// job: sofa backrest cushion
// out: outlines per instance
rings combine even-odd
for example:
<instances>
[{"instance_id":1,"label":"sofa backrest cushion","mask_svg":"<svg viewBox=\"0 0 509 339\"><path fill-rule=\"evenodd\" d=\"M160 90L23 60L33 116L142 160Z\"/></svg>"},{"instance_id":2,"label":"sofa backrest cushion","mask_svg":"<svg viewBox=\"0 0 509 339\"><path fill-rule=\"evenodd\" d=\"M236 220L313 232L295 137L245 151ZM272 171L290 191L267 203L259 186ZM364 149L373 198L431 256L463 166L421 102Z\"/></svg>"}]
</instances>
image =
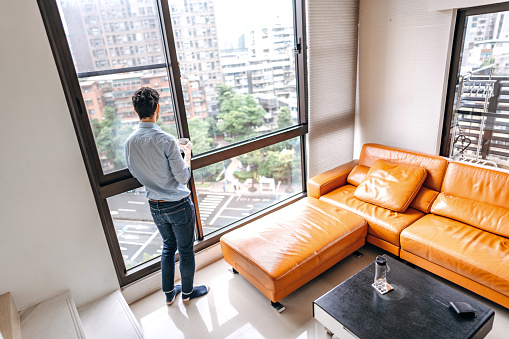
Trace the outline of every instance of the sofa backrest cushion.
<instances>
[{"instance_id":1,"label":"sofa backrest cushion","mask_svg":"<svg viewBox=\"0 0 509 339\"><path fill-rule=\"evenodd\" d=\"M366 202L397 212L404 212L417 194L426 178L427 174L426 169L415 166L403 164L396 164L380 159L374 162L364 179L354 192L355 197Z\"/></svg>"},{"instance_id":2,"label":"sofa backrest cushion","mask_svg":"<svg viewBox=\"0 0 509 339\"><path fill-rule=\"evenodd\" d=\"M362 148L358 165L367 167L371 167L376 160L381 159L389 161L396 164L406 164L421 167L426 169L428 173L423 186L434 191L440 191L448 162L446 158L438 156L415 152L390 147L376 144L365 144Z\"/></svg>"},{"instance_id":3,"label":"sofa backrest cushion","mask_svg":"<svg viewBox=\"0 0 509 339\"><path fill-rule=\"evenodd\" d=\"M488 203L457 197L444 193L440 193L433 205L431 211L432 213L462 222L489 232L509 238L509 209Z\"/></svg>"},{"instance_id":4,"label":"sofa backrest cushion","mask_svg":"<svg viewBox=\"0 0 509 339\"><path fill-rule=\"evenodd\" d=\"M433 204L435 200L439 194L439 192L429 189L423 186L419 191L419 192L413 200L409 206L413 208L421 211L425 213L430 213Z\"/></svg>"},{"instance_id":5,"label":"sofa backrest cushion","mask_svg":"<svg viewBox=\"0 0 509 339\"><path fill-rule=\"evenodd\" d=\"M370 168L364 166L356 165L349 174L346 181L352 185L357 186L363 181L365 177L368 173Z\"/></svg>"},{"instance_id":6,"label":"sofa backrest cushion","mask_svg":"<svg viewBox=\"0 0 509 339\"><path fill-rule=\"evenodd\" d=\"M432 213L460 221L470 225L502 236L509 237L509 173L498 170L457 162L450 162L444 180L441 193L433 204L431 211Z\"/></svg>"},{"instance_id":7,"label":"sofa backrest cushion","mask_svg":"<svg viewBox=\"0 0 509 339\"><path fill-rule=\"evenodd\" d=\"M451 162L446 172L441 192L457 197L479 201L507 208L509 208L509 173L483 167L457 162Z\"/></svg>"}]
</instances>

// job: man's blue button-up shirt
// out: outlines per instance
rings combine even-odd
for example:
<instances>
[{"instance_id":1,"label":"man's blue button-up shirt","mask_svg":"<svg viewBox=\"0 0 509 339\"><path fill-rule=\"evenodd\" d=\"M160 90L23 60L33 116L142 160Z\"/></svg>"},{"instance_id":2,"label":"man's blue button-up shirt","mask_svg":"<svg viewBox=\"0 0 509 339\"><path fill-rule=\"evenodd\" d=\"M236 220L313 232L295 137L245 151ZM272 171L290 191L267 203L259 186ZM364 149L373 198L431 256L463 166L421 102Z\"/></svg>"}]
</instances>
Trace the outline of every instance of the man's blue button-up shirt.
<instances>
[{"instance_id":1,"label":"man's blue button-up shirt","mask_svg":"<svg viewBox=\"0 0 509 339\"><path fill-rule=\"evenodd\" d=\"M162 131L158 125L151 122L140 122L138 129L131 134L125 142L124 147L128 168L132 175L142 184L146 187L147 198L156 200L177 201L189 196L190 192L186 185L190 178L191 170L184 162L181 155L180 149L175 138L171 135Z\"/></svg>"}]
</instances>

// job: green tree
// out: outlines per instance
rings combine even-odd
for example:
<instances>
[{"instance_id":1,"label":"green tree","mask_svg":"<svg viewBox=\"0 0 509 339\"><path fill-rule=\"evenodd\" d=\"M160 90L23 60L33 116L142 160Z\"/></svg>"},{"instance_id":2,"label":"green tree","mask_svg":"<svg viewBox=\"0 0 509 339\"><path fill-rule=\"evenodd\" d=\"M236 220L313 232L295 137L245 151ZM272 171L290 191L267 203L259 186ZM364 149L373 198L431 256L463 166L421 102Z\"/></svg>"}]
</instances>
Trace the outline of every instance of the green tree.
<instances>
[{"instance_id":1,"label":"green tree","mask_svg":"<svg viewBox=\"0 0 509 339\"><path fill-rule=\"evenodd\" d=\"M190 135L190 139L193 145L192 148L194 154L202 153L211 149L212 147L213 139L209 137L209 122L202 119L195 118L188 120L188 124Z\"/></svg>"},{"instance_id":2,"label":"green tree","mask_svg":"<svg viewBox=\"0 0 509 339\"><path fill-rule=\"evenodd\" d=\"M189 131L190 133L190 139L193 145L192 148L194 154L198 154L213 149L213 139L209 137L209 132L210 124L208 120L195 118L188 120ZM213 180L220 173L223 168L223 163L216 163L211 165L197 169L194 173L197 179L201 180L202 185L206 179Z\"/></svg>"},{"instance_id":3,"label":"green tree","mask_svg":"<svg viewBox=\"0 0 509 339\"><path fill-rule=\"evenodd\" d=\"M278 128L280 129L291 126L293 125L292 120L291 114L289 109L287 106L283 106L285 107L282 107L278 115Z\"/></svg>"},{"instance_id":4,"label":"green tree","mask_svg":"<svg viewBox=\"0 0 509 339\"><path fill-rule=\"evenodd\" d=\"M262 176L273 178L277 181L285 181L288 185L287 192L291 192L292 178L292 169L294 165L295 151L292 149L284 149L278 152L276 151L269 151L266 156L265 161L261 162L259 169L259 174Z\"/></svg>"},{"instance_id":5,"label":"green tree","mask_svg":"<svg viewBox=\"0 0 509 339\"><path fill-rule=\"evenodd\" d=\"M163 119L158 119L156 123L161 129L163 131L174 136L176 138L178 138L177 133L176 127L174 123L168 124L164 124L162 120Z\"/></svg>"},{"instance_id":6,"label":"green tree","mask_svg":"<svg viewBox=\"0 0 509 339\"><path fill-rule=\"evenodd\" d=\"M101 129L101 125L99 121L95 118L90 121L91 123L93 133L94 137L95 140Z\"/></svg>"},{"instance_id":7,"label":"green tree","mask_svg":"<svg viewBox=\"0 0 509 339\"><path fill-rule=\"evenodd\" d=\"M243 155L238 158L241 163L248 168L251 175L252 180L251 187L248 189L251 191L256 191L254 184L259 180L258 171L260 164L264 159L266 155L262 150L256 150L249 153Z\"/></svg>"},{"instance_id":8,"label":"green tree","mask_svg":"<svg viewBox=\"0 0 509 339\"><path fill-rule=\"evenodd\" d=\"M215 87L219 95L218 99L219 103L219 107L226 100L228 100L232 98L232 97L236 95L232 86L228 86L225 84L219 84Z\"/></svg>"},{"instance_id":9,"label":"green tree","mask_svg":"<svg viewBox=\"0 0 509 339\"><path fill-rule=\"evenodd\" d=\"M223 86L218 86L219 93L220 111L218 118L222 120L222 122L218 124L219 131L227 134L230 139L237 140L244 139L254 134L254 128L262 125L263 121L263 117L266 113L264 109L259 105L251 95L236 94L229 86L221 85Z\"/></svg>"},{"instance_id":10,"label":"green tree","mask_svg":"<svg viewBox=\"0 0 509 339\"><path fill-rule=\"evenodd\" d=\"M484 67L491 65L495 63L495 59L494 57L490 57L485 59L484 60L480 66L481 68Z\"/></svg>"},{"instance_id":11,"label":"green tree","mask_svg":"<svg viewBox=\"0 0 509 339\"><path fill-rule=\"evenodd\" d=\"M122 124L121 120L117 116L116 111L112 107L106 106L103 111L103 119L99 122L96 118L91 121L93 132L100 157L106 157L113 166L114 169L119 169L126 166L123 145L128 136L132 131L132 127L126 124Z\"/></svg>"},{"instance_id":12,"label":"green tree","mask_svg":"<svg viewBox=\"0 0 509 339\"><path fill-rule=\"evenodd\" d=\"M213 117L207 117L206 120L209 126L208 135L212 137L213 135L213 147L211 148L215 148L217 144L216 143L216 137L220 132L218 128L217 122L215 118Z\"/></svg>"}]
</instances>

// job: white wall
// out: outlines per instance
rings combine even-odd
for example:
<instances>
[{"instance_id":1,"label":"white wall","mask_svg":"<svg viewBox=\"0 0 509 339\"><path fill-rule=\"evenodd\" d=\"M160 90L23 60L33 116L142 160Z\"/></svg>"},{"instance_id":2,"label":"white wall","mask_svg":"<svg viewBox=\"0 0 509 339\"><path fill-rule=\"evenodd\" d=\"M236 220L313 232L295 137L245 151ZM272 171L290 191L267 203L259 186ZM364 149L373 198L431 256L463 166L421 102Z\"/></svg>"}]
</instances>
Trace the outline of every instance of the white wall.
<instances>
[{"instance_id":1,"label":"white wall","mask_svg":"<svg viewBox=\"0 0 509 339\"><path fill-rule=\"evenodd\" d=\"M428 0L394 0L378 1L360 0L359 39L359 71L358 126L356 139L360 145L356 145L356 149L364 143L373 142L429 153L439 154L442 120L445 103L445 97L455 16L455 11L428 11Z\"/></svg>"},{"instance_id":2,"label":"white wall","mask_svg":"<svg viewBox=\"0 0 509 339\"><path fill-rule=\"evenodd\" d=\"M0 294L10 291L18 308L22 309L53 296L66 289L70 289L77 305L81 305L119 287L114 269L64 96L62 88L37 4L35 0L25 1L0 1L0 78L0 93L2 121L0 125L0 191Z\"/></svg>"},{"instance_id":3,"label":"white wall","mask_svg":"<svg viewBox=\"0 0 509 339\"><path fill-rule=\"evenodd\" d=\"M308 176L310 177L340 165L353 159L353 153L355 122L355 95L357 75L358 24L359 0L344 0L340 1L322 0L309 0L308 5L308 33L309 109Z\"/></svg>"}]
</instances>

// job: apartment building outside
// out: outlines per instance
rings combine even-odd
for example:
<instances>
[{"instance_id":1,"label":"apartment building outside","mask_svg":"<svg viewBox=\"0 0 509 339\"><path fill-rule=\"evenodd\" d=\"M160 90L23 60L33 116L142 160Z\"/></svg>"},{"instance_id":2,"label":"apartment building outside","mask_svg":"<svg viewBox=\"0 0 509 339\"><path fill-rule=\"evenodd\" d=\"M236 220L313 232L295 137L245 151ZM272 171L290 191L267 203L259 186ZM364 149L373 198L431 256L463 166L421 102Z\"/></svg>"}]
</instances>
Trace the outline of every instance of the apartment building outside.
<instances>
[{"instance_id":1,"label":"apartment building outside","mask_svg":"<svg viewBox=\"0 0 509 339\"><path fill-rule=\"evenodd\" d=\"M294 53L293 28L276 23L270 28L261 28L251 27L239 39L239 48L221 51L224 81L226 85L233 87L237 93L250 94L254 96L260 104L268 113L265 120L272 121L271 115L276 114L282 106L295 107L291 110L296 117L296 82Z\"/></svg>"},{"instance_id":2,"label":"apartment building outside","mask_svg":"<svg viewBox=\"0 0 509 339\"><path fill-rule=\"evenodd\" d=\"M506 12L498 12L485 14L469 17L466 24L463 55L461 65L461 74L487 66L494 65L492 74L504 75L509 74L509 21Z\"/></svg>"},{"instance_id":3,"label":"apartment building outside","mask_svg":"<svg viewBox=\"0 0 509 339\"><path fill-rule=\"evenodd\" d=\"M221 62L214 9L214 5L212 1L191 0L169 0L170 11L171 15L175 41L181 74L184 79L188 79L192 82L199 81L203 89L205 96L208 113L208 115L213 116L217 115L219 111L218 102L218 94L215 86L223 83L223 79L221 71ZM198 103L197 108L203 105ZM204 115L203 111L198 115ZM192 103L188 105L194 107Z\"/></svg>"},{"instance_id":4,"label":"apartment building outside","mask_svg":"<svg viewBox=\"0 0 509 339\"><path fill-rule=\"evenodd\" d=\"M60 6L80 83L83 90L90 119L102 119L105 105L115 108L118 116L124 122L131 122L137 118L129 100L133 92L141 86L151 86L158 90L162 98L161 107L161 116L165 124L174 123L174 118L169 81L164 64L165 59L155 1L140 0L136 1L114 0L80 0L71 4L62 0ZM197 116L203 118L218 113L216 84L222 83L222 78L213 3L193 0L169 0L181 72L181 80L186 102L186 111L189 118ZM141 66L161 66L125 74L118 73L110 75L86 76L99 74L103 71Z\"/></svg>"}]
</instances>

